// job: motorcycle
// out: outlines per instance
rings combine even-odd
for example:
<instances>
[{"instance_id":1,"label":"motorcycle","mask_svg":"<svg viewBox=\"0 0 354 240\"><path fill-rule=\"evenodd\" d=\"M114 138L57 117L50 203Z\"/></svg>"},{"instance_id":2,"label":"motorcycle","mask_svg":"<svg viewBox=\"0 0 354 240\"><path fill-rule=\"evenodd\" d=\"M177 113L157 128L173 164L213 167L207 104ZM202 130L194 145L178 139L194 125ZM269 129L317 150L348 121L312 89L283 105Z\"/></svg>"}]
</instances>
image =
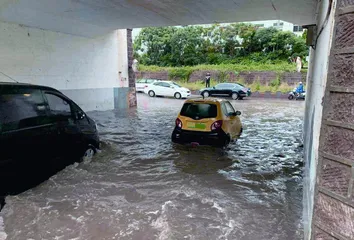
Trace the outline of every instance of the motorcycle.
<instances>
[{"instance_id":1,"label":"motorcycle","mask_svg":"<svg viewBox=\"0 0 354 240\"><path fill-rule=\"evenodd\" d=\"M298 88L294 88L290 93L289 91L288 99L291 100L295 99L296 100L300 100L298 99L304 100L306 95L306 92L304 92L300 94L296 92L296 89Z\"/></svg>"}]
</instances>

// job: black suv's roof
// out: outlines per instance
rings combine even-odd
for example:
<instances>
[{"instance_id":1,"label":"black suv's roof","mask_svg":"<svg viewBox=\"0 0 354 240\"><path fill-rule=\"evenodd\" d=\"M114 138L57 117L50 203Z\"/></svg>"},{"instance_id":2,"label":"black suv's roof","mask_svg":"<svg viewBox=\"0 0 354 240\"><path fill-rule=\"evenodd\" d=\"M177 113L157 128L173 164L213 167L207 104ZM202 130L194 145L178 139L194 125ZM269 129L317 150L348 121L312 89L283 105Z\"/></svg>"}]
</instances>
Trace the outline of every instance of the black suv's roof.
<instances>
[{"instance_id":1,"label":"black suv's roof","mask_svg":"<svg viewBox=\"0 0 354 240\"><path fill-rule=\"evenodd\" d=\"M35 85L27 83L20 83L4 82L0 82L0 88L3 87L23 87L27 88L34 89L49 90L59 92L59 91L53 88L45 86L39 85Z\"/></svg>"}]
</instances>

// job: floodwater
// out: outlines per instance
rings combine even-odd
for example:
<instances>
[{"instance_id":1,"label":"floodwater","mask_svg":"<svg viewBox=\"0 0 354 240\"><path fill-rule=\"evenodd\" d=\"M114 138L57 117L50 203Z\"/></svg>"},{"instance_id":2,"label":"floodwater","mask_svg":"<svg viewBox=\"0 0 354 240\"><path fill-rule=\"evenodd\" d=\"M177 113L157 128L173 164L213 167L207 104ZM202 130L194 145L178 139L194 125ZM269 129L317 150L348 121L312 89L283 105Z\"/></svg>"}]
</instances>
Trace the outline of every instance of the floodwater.
<instances>
[{"instance_id":1,"label":"floodwater","mask_svg":"<svg viewBox=\"0 0 354 240\"><path fill-rule=\"evenodd\" d=\"M244 125L243 137L224 151L209 147L198 147L176 146L171 143L170 138L176 116L182 105L182 100L159 98L152 98L139 94L138 99L139 108L123 112L108 111L88 113L97 121L104 149L90 162L71 165L40 185L19 195L7 197L5 206L0 215L0 239L14 240L31 239L81 239L85 240L104 239L135 239L139 240L158 239L193 239L197 240L218 239L266 240L271 239L302 239L302 161L301 134L304 102L281 100L255 100L231 101L236 109L242 111L241 119Z\"/></svg>"}]
</instances>

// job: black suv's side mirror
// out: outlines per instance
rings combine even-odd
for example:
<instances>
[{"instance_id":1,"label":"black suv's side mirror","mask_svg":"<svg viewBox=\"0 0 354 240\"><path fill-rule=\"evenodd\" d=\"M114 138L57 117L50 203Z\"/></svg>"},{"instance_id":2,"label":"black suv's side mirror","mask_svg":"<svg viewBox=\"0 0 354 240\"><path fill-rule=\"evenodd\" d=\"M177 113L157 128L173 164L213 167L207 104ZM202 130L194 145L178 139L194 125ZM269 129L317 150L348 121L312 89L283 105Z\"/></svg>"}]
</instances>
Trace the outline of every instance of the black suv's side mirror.
<instances>
[{"instance_id":1,"label":"black suv's side mirror","mask_svg":"<svg viewBox=\"0 0 354 240\"><path fill-rule=\"evenodd\" d=\"M240 111L236 111L235 114L235 116L240 116L241 114L241 112Z\"/></svg>"},{"instance_id":2,"label":"black suv's side mirror","mask_svg":"<svg viewBox=\"0 0 354 240\"><path fill-rule=\"evenodd\" d=\"M85 116L86 116L84 112L80 111L77 111L76 114L76 118L77 120L81 120L85 118Z\"/></svg>"}]
</instances>

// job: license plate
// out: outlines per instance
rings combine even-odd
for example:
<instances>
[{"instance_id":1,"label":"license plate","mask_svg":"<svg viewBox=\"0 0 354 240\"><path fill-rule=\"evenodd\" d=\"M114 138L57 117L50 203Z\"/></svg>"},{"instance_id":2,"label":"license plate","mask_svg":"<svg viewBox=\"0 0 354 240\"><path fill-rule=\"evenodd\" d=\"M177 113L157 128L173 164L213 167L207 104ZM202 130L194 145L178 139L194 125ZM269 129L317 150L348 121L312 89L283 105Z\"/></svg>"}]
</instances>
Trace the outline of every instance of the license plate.
<instances>
[{"instance_id":1,"label":"license plate","mask_svg":"<svg viewBox=\"0 0 354 240\"><path fill-rule=\"evenodd\" d=\"M193 129L205 129L206 127L207 126L203 123L200 123L188 122L187 125L188 128Z\"/></svg>"}]
</instances>

